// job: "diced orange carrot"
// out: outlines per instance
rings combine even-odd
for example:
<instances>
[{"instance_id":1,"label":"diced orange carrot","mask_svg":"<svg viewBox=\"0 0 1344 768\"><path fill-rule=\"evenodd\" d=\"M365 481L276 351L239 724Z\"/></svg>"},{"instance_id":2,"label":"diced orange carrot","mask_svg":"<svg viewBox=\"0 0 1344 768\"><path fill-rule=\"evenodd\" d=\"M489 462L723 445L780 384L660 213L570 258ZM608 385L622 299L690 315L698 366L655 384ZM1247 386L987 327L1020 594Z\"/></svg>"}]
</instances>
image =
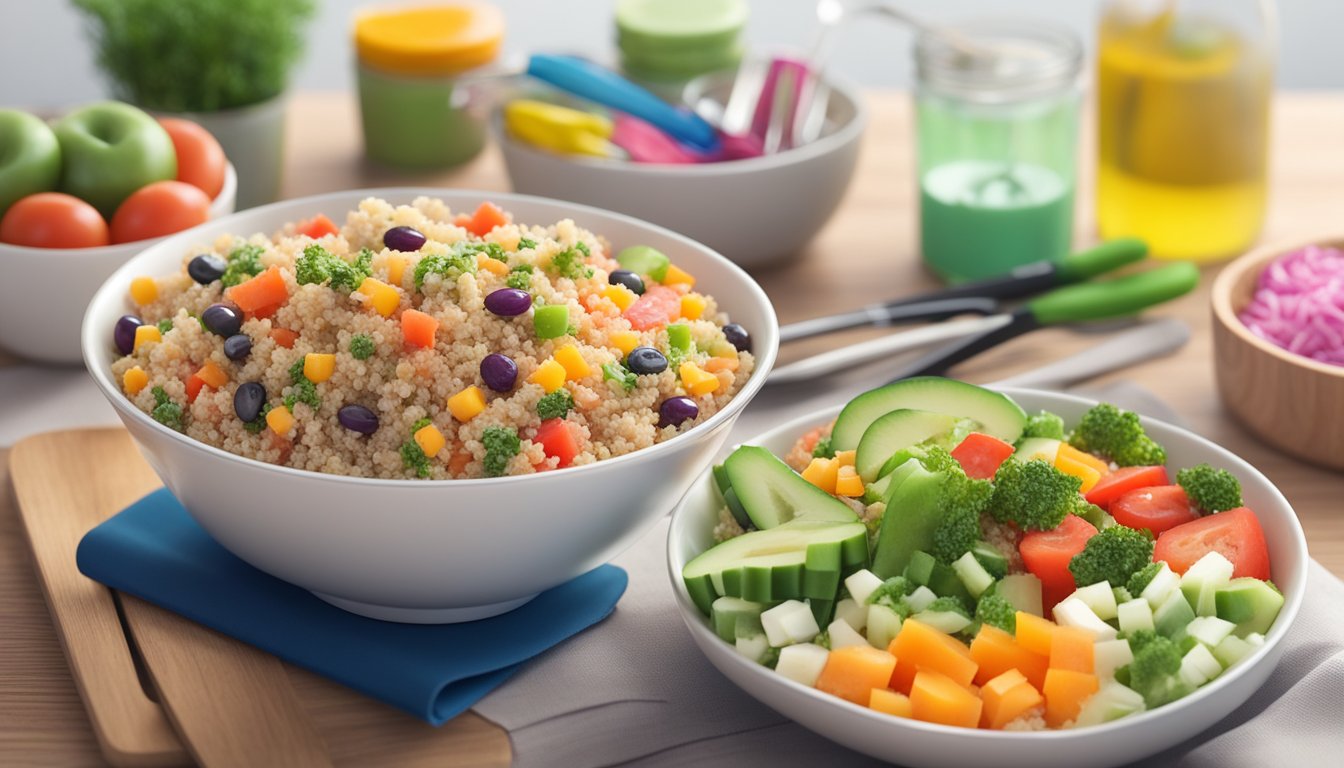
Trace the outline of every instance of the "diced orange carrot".
<instances>
[{"instance_id":1,"label":"diced orange carrot","mask_svg":"<svg viewBox=\"0 0 1344 768\"><path fill-rule=\"evenodd\" d=\"M457 214L453 217L452 222L455 226L463 227L465 228L471 222L472 215L466 212Z\"/></svg>"},{"instance_id":2,"label":"diced orange carrot","mask_svg":"<svg viewBox=\"0 0 1344 768\"><path fill-rule=\"evenodd\" d=\"M394 286L400 287L403 277L407 261L404 257L394 255L387 258L387 262L388 283Z\"/></svg>"},{"instance_id":3,"label":"diced orange carrot","mask_svg":"<svg viewBox=\"0 0 1344 768\"><path fill-rule=\"evenodd\" d=\"M245 312L244 316L246 320L257 319L267 319L273 317L280 308L282 304L272 304L249 312Z\"/></svg>"},{"instance_id":4,"label":"diced orange carrot","mask_svg":"<svg viewBox=\"0 0 1344 768\"><path fill-rule=\"evenodd\" d=\"M834 493L841 496L852 497L862 496L864 492L864 485L853 465L839 465Z\"/></svg>"},{"instance_id":5,"label":"diced orange carrot","mask_svg":"<svg viewBox=\"0 0 1344 768\"><path fill-rule=\"evenodd\" d=\"M415 309L406 309L401 316L401 328L404 340L407 345L418 348L432 348L435 343L435 334L440 322L435 317Z\"/></svg>"},{"instance_id":6,"label":"diced orange carrot","mask_svg":"<svg viewBox=\"0 0 1344 768\"><path fill-rule=\"evenodd\" d=\"M482 202L464 226L469 231L478 236L483 236L495 228L507 224L508 220L506 215L500 208L489 202Z\"/></svg>"},{"instance_id":7,"label":"diced orange carrot","mask_svg":"<svg viewBox=\"0 0 1344 768\"><path fill-rule=\"evenodd\" d=\"M868 706L873 688L885 688L897 661L890 653L866 645L845 647L831 651L824 667L815 684L816 688L862 706Z\"/></svg>"},{"instance_id":8,"label":"diced orange carrot","mask_svg":"<svg viewBox=\"0 0 1344 768\"><path fill-rule=\"evenodd\" d=\"M703 367L707 372L716 373L721 370L736 371L740 369L740 361L735 357L712 357L703 364Z\"/></svg>"},{"instance_id":9,"label":"diced orange carrot","mask_svg":"<svg viewBox=\"0 0 1344 768\"><path fill-rule=\"evenodd\" d=\"M1050 654L1051 642L1051 637L1057 625L1047 619L1019 610L1016 614L1015 633L1017 644L1026 650L1048 658Z\"/></svg>"},{"instance_id":10,"label":"diced orange carrot","mask_svg":"<svg viewBox=\"0 0 1344 768\"><path fill-rule=\"evenodd\" d=\"M912 714L912 709L909 697L903 694L895 692L885 688L874 688L871 692L868 705L871 709L896 716L909 718Z\"/></svg>"},{"instance_id":11,"label":"diced orange carrot","mask_svg":"<svg viewBox=\"0 0 1344 768\"><path fill-rule=\"evenodd\" d=\"M1043 684L1048 665L1048 658L1025 649L1008 633L995 626L984 624L969 647L971 658L979 665L974 682L983 686L990 680L1012 669L1019 670L1033 686L1039 689Z\"/></svg>"},{"instance_id":12,"label":"diced orange carrot","mask_svg":"<svg viewBox=\"0 0 1344 768\"><path fill-rule=\"evenodd\" d=\"M251 312L266 307L283 303L288 297L288 289L278 266L272 266L261 273L239 284L227 289L227 295L230 300L245 312Z\"/></svg>"},{"instance_id":13,"label":"diced orange carrot","mask_svg":"<svg viewBox=\"0 0 1344 768\"><path fill-rule=\"evenodd\" d=\"M1052 669L1047 672L1043 691L1045 698L1045 719L1048 726L1056 728L1076 718L1084 701L1099 689L1099 679L1093 674L1064 669Z\"/></svg>"},{"instance_id":14,"label":"diced orange carrot","mask_svg":"<svg viewBox=\"0 0 1344 768\"><path fill-rule=\"evenodd\" d=\"M471 462L473 458L472 454L463 450L459 450L451 455L448 464L448 468L451 475L456 476L460 476L465 470L467 465Z\"/></svg>"},{"instance_id":15,"label":"diced orange carrot","mask_svg":"<svg viewBox=\"0 0 1344 768\"><path fill-rule=\"evenodd\" d=\"M133 397L141 391L147 385L149 380L148 375L140 366L134 366L125 372L123 376L123 387L126 394Z\"/></svg>"},{"instance_id":16,"label":"diced orange carrot","mask_svg":"<svg viewBox=\"0 0 1344 768\"><path fill-rule=\"evenodd\" d=\"M299 337L298 333L290 329L278 327L274 327L270 332L270 337L275 341L277 345L286 348L292 348Z\"/></svg>"},{"instance_id":17,"label":"diced orange carrot","mask_svg":"<svg viewBox=\"0 0 1344 768\"><path fill-rule=\"evenodd\" d=\"M856 460L856 450L836 451L834 457L841 467L845 466L854 467Z\"/></svg>"},{"instance_id":18,"label":"diced orange carrot","mask_svg":"<svg viewBox=\"0 0 1344 768\"><path fill-rule=\"evenodd\" d=\"M905 620L896 636L887 648L898 660L888 687L903 693L908 692L917 672L925 670L937 672L950 678L959 686L970 685L979 665L971 658L969 648L955 638L917 620Z\"/></svg>"},{"instance_id":19,"label":"diced orange carrot","mask_svg":"<svg viewBox=\"0 0 1344 768\"><path fill-rule=\"evenodd\" d=\"M1040 706L1044 700L1039 692L1018 669L1010 669L988 681L981 688L979 694L984 704L980 725L992 729L1001 729L1010 722L1017 719L1030 710Z\"/></svg>"},{"instance_id":20,"label":"diced orange carrot","mask_svg":"<svg viewBox=\"0 0 1344 768\"><path fill-rule=\"evenodd\" d=\"M828 493L834 493L838 477L839 464L835 460L817 457L812 459L810 463L802 473L802 477L809 482Z\"/></svg>"},{"instance_id":21,"label":"diced orange carrot","mask_svg":"<svg viewBox=\"0 0 1344 768\"><path fill-rule=\"evenodd\" d=\"M921 669L913 678L910 695L912 718L927 722L971 728L977 727L980 721L983 703L979 697L964 686L936 671Z\"/></svg>"},{"instance_id":22,"label":"diced orange carrot","mask_svg":"<svg viewBox=\"0 0 1344 768\"><path fill-rule=\"evenodd\" d=\"M316 239L329 234L337 234L340 230L330 218L323 214L319 214L301 222L296 227L298 234L305 235L311 238Z\"/></svg>"},{"instance_id":23,"label":"diced orange carrot","mask_svg":"<svg viewBox=\"0 0 1344 768\"><path fill-rule=\"evenodd\" d=\"M194 374L203 380L205 384L213 388L217 389L224 386L228 381L228 375L222 370L212 361L208 361Z\"/></svg>"},{"instance_id":24,"label":"diced orange carrot","mask_svg":"<svg viewBox=\"0 0 1344 768\"><path fill-rule=\"evenodd\" d=\"M1061 669L1087 673L1094 673L1094 649L1093 638L1090 632L1077 627L1059 626L1054 631L1051 638L1051 648L1049 663L1050 669Z\"/></svg>"}]
</instances>

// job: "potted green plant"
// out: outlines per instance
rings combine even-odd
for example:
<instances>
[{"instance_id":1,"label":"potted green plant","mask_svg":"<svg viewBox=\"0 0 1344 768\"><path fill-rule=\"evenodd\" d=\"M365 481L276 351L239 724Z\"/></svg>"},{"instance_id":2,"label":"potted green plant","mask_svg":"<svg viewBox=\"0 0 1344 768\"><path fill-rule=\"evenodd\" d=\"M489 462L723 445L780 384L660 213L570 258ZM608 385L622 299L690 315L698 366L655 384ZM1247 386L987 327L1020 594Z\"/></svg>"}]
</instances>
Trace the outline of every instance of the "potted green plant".
<instances>
[{"instance_id":1,"label":"potted green plant","mask_svg":"<svg viewBox=\"0 0 1344 768\"><path fill-rule=\"evenodd\" d=\"M180 115L202 124L220 141L238 173L237 206L243 208L275 200L279 197L284 136L285 95L291 70L304 51L303 25L315 11L311 0L75 0L73 4L87 15L98 62L109 79L117 96L152 112Z\"/></svg>"}]
</instances>

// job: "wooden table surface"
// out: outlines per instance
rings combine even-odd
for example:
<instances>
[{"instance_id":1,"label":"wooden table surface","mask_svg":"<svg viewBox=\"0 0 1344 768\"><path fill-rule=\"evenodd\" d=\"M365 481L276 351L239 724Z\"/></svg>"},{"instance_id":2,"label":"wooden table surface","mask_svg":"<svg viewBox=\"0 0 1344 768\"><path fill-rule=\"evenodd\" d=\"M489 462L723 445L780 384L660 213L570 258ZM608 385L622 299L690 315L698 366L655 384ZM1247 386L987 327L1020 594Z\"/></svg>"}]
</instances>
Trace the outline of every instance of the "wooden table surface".
<instances>
[{"instance_id":1,"label":"wooden table surface","mask_svg":"<svg viewBox=\"0 0 1344 768\"><path fill-rule=\"evenodd\" d=\"M930 288L935 283L918 265L909 99L900 92L871 92L871 119L856 178L839 213L795 262L756 274L775 305L782 323ZM102 762L41 597L13 507L13 499L0 460L0 765L82 765ZM1263 445L1228 417L1218 399L1213 380L1208 291L1214 265L1197 291L1160 311L1189 321L1194 331L1191 343L1178 354L1131 368L1107 378L1128 378L1151 390L1179 411L1194 430L1234 451L1261 469L1284 492L1302 520L1312 554L1337 575L1344 575L1344 516L1338 512L1344 475L1306 466ZM1275 108L1271 195L1264 241L1301 239L1338 231L1342 219L1338 194L1344 181L1344 93L1295 93L1279 94ZM419 185L505 191L510 187L498 154L490 149L468 166L451 173L395 174L363 162L354 98L346 93L297 93L290 104L284 191L288 198L364 186ZM1012 342L958 368L957 374L972 381L991 381L1094 344L1098 337L1052 328ZM1092 242L1090 162L1084 162L1076 239L1081 244ZM780 356L783 363L837 342L834 338L791 346ZM1085 137L1082 158L1092 157L1090 139ZM862 331L847 335L853 341L873 334ZM457 754L454 761L472 762L468 755ZM0 365L16 363L0 354Z\"/></svg>"}]
</instances>

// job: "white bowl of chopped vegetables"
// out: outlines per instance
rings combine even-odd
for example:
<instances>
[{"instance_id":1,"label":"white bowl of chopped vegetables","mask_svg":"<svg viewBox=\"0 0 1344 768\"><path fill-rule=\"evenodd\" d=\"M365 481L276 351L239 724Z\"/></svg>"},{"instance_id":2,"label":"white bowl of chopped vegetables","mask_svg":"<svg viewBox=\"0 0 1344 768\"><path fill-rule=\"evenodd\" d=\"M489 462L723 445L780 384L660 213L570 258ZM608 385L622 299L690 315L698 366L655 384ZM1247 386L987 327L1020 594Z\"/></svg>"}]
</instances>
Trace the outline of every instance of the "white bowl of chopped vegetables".
<instances>
[{"instance_id":1,"label":"white bowl of chopped vegetables","mask_svg":"<svg viewBox=\"0 0 1344 768\"><path fill-rule=\"evenodd\" d=\"M464 621L502 613L609 560L672 508L692 479L706 467L741 411L761 386L773 363L779 336L768 297L745 272L712 250L677 234L619 214L542 198L454 190L398 188L335 193L262 206L202 226L149 247L112 275L93 299L83 324L83 350L89 371L166 485L200 524L225 547L251 564L355 613L386 620L426 623ZM430 346L414 350L408 310L391 311L420 287L409 265L395 287L368 276L363 293L340 293L326 284L296 285L277 261L233 287L275 284L295 293L348 306L367 323L387 319L382 367L368 368L353 344L305 354L291 374L323 401L289 400L273 381L267 388L269 414L252 406L251 422L241 416L244 386L261 387L249 365L303 349L304 337L278 338L264 311L254 313L232 287L224 295L243 312L244 355L219 350L209 311L157 328L148 313L129 356L118 349L119 319L136 300L137 285L181 286L185 295L219 295L220 274L193 272L197 255L218 239L295 231L294 221L345 220L363 205L415 214L412 203L467 213L492 200L522 222L549 223L572 219L618 249L637 244L665 253L749 333L756 366L718 410L709 410L701 391L701 416L659 427L657 443L566 468L536 436L518 429L508 458L511 476L444 479L453 454L442 441L484 441L486 458L467 456L465 467L489 465L489 438L462 438L479 409L448 391L455 376L478 382L476 368L455 370L405 394L423 393L437 429L407 410L365 401L371 425L335 412L340 369L395 376L489 339L457 339L446 326L428 330ZM515 394L541 386L538 372L559 369L558 385L579 394L573 359L559 361L564 339L533 341L542 312L490 318L490 328L529 339L531 348L558 351L539 367L519 354ZM395 464L367 464L356 473L331 464L300 469L285 460L316 445L372 439L392 428L403 450L381 451ZM145 411L146 377L163 376L166 368L180 374L186 383L165 378L155 393L176 408L172 421ZM482 384L464 389L493 407L507 396ZM595 389L611 386L596 362L581 378ZM326 246L336 250L340 228L327 221ZM234 439L198 429L212 419ZM430 257L407 245L395 251L426 260ZM503 279L483 266L480 284ZM324 376L309 368L315 358L329 364ZM383 294L394 298L384 314L376 300ZM433 460L435 472L418 473L417 464ZM293 309L287 304L274 311L277 322ZM266 454L268 444L284 448L280 454ZM205 351L210 366L191 356ZM538 464L528 464L528 450L536 452ZM593 348L584 354L620 354ZM625 396L611 388L613 404ZM452 294L439 292L439 307Z\"/></svg>"},{"instance_id":2,"label":"white bowl of chopped vegetables","mask_svg":"<svg viewBox=\"0 0 1344 768\"><path fill-rule=\"evenodd\" d=\"M836 507L816 499L781 474L792 470L761 452L729 452L728 468L737 472L717 479L708 471L693 486L674 513L669 535L669 573L682 615L693 638L712 664L737 685L784 715L846 747L898 764L915 766L986 765L1043 768L1051 766L1120 765L1144 759L1199 734L1243 704L1269 676L1283 652L1282 643L1298 611L1306 582L1308 556L1302 529L1285 497L1257 470L1228 451L1192 433L1161 422L1142 419L1147 436L1165 448L1165 465L1172 470L1171 484L1177 483L1175 470L1205 464L1228 471L1240 482L1243 506L1251 509L1263 532L1264 549L1247 558L1247 548L1211 542L1235 540L1191 536L1175 521L1156 524L1158 551L1163 552L1162 537L1186 545L1185 556L1197 555L1190 543L1200 541L1230 554L1238 569L1272 573L1272 586L1254 579L1229 581L1226 572L1214 577L1205 569L1219 562L1222 555L1205 553L1196 564L1182 563L1200 615L1188 621L1171 610L1151 610L1143 598L1150 592L1124 596L1107 588L1105 598L1121 617L1092 607L1097 588L1081 589L1058 604L1065 609L1052 613L1059 626L1039 618L1023 621L1006 634L992 625L989 614L970 613L976 619L968 622L928 601L946 599L914 581L883 581L868 569L876 569L882 554L881 520L867 520L873 509L864 510L862 502ZM789 542L782 542L744 571L725 560L708 567L706 554L726 535L727 546L743 538L737 520L726 506L721 482L731 489L738 507L759 500L748 521L746 537L772 533L771 527L756 530L754 522L788 524L789 509L813 508L819 516L802 522L815 529L805 535L825 539L801 567L800 594L832 567L864 554L833 545L850 535L835 528L854 525L843 511L851 505L864 516L877 544L870 560L847 567L839 602L825 608L830 625L823 627L814 619L814 600L753 602L727 595L752 593L759 600L763 590L790 590ZM1066 668L1068 642L1081 636L1094 655L1086 659L1100 693L1082 695L1061 693L1056 701L1032 693L1033 683L1013 677L1019 671L1011 666L1000 676L997 669L981 678L992 643L947 654L947 670L938 661L906 667L905 693L901 693L899 649L915 649L917 641L939 636L941 646L960 642L983 631L989 640L1003 640L1019 650L1039 640L1030 630L1045 627L1059 633L1061 668ZM837 493L849 471L863 474L873 458L861 455L845 470L845 458L811 460L805 450L843 410L838 406L824 413L811 415L771 430L748 442L795 464L811 462L805 475L818 484L816 468L834 460L840 467ZM1186 657L1181 657L1182 669L1159 682L1180 686L1180 697L1147 708L1145 696L1153 696L1159 681L1151 673L1142 681L1129 677L1132 658L1117 658L1111 651L1131 652L1127 639L1155 614L1157 627L1151 634L1166 653L1185 653L1193 667L1186 671ZM1243 631L1247 625L1225 622L1216 616L1216 607L1224 605L1218 589L1233 592L1245 584L1275 599L1272 611L1255 617L1264 633ZM1072 429L1095 403L1067 395L1028 390L1003 389L1027 413L1054 412ZM857 696L842 666L855 660L895 663L890 682ZM1018 442L1018 454L1000 455L992 464L1034 459L1058 462L1058 442ZM1130 500L1146 498L1148 488L1135 488L1104 502L1117 519L1153 511ZM1184 581L1165 563L1150 570L1165 573L1148 581L1155 591L1166 580L1172 607L1185 599ZM1005 586L1022 569L1021 560L998 582L986 581L978 598L990 603L999 594L1016 603L1018 596ZM1201 513L1192 499L1208 497L1209 492L1191 490L1188 526L1222 522L1217 516L1236 512ZM973 563L963 570L956 562L946 571L955 575L957 589L974 584L984 570ZM1004 718L991 725L991 718L1015 716L1014 710L1006 710L1007 690L1034 698L1020 705L1022 714L1006 731ZM1053 655L1037 659L1046 678L1045 691L1050 694L1056 661ZM1051 705L1068 703L1072 695L1075 709L1048 726ZM842 553L834 564L813 565L826 559L824 552ZM956 704L943 711L935 706L940 694ZM764 505L758 486L775 489ZM1088 676L1070 671L1055 678L1072 680ZM892 487L904 482L898 469L890 474ZM1180 482L1193 487L1200 481L1182 473ZM930 630L941 619L955 620L956 624ZM986 532L984 537L1002 548L1005 541ZM978 552L965 554L967 559L985 563ZM1041 581L1036 580L1034 600L1041 600ZM1075 513L1064 519L1070 525L1083 519ZM949 682L964 670L967 682ZM1121 684L1120 680L1144 691L1143 695ZM921 473L929 469L922 463L911 470ZM1210 662L1212 668L1201 672L1200 662ZM1024 438L1002 434L1010 443ZM913 421L897 417L909 430ZM1095 529L1085 541L1098 541ZM1036 578L1028 569L1020 579ZM902 634L914 631L904 646ZM1132 470L1120 479L1147 471ZM747 467L761 467L757 472L744 472ZM935 402L922 410L938 410ZM964 454L957 460L969 468ZM862 542L865 526L857 526ZM947 445L957 445L963 433ZM964 725L949 725L960 717ZM845 658L836 661L839 648ZM1181 684L1183 673L1192 676ZM768 475L777 479L760 483ZM715 601L707 612L704 604Z\"/></svg>"}]
</instances>

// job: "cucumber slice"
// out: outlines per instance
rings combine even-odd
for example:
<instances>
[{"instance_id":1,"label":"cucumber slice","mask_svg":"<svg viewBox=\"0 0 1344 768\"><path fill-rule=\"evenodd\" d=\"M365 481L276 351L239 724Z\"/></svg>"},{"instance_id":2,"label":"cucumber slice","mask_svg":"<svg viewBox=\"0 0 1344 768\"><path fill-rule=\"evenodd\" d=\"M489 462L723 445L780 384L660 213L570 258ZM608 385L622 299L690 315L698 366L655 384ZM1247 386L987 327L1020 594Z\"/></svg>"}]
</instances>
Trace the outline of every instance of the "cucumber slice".
<instances>
[{"instance_id":1,"label":"cucumber slice","mask_svg":"<svg viewBox=\"0 0 1344 768\"><path fill-rule=\"evenodd\" d=\"M712 473L716 487L721 495L725 495L731 486L731 483L728 477L726 469L723 464L715 464L712 468Z\"/></svg>"},{"instance_id":2,"label":"cucumber slice","mask_svg":"<svg viewBox=\"0 0 1344 768\"><path fill-rule=\"evenodd\" d=\"M770 646L775 647L810 641L820 633L820 629L813 616L811 609L806 603L796 600L788 600L761 613L760 620Z\"/></svg>"},{"instance_id":3,"label":"cucumber slice","mask_svg":"<svg viewBox=\"0 0 1344 768\"><path fill-rule=\"evenodd\" d=\"M711 605L711 619L717 633L724 641L732 643L738 636L754 634L749 630L754 627L756 634L762 633L760 615L766 606L762 604L726 596L717 598Z\"/></svg>"},{"instance_id":4,"label":"cucumber slice","mask_svg":"<svg viewBox=\"0 0 1344 768\"><path fill-rule=\"evenodd\" d=\"M1182 681L1194 688L1198 688L1222 673L1222 666L1206 646L1197 643L1183 656L1178 674Z\"/></svg>"},{"instance_id":5,"label":"cucumber slice","mask_svg":"<svg viewBox=\"0 0 1344 768\"><path fill-rule=\"evenodd\" d=\"M1054 619L1058 625L1077 627L1091 633L1096 641L1101 641L1115 639L1118 635L1116 629L1100 619L1082 600L1071 596L1057 604L1053 610Z\"/></svg>"},{"instance_id":6,"label":"cucumber slice","mask_svg":"<svg viewBox=\"0 0 1344 768\"><path fill-rule=\"evenodd\" d=\"M926 471L917 461L908 461L894 472L875 546L872 571L881 578L886 579L904 572L915 551L926 551L932 547L934 534L942 520L944 510L943 475Z\"/></svg>"},{"instance_id":7,"label":"cucumber slice","mask_svg":"<svg viewBox=\"0 0 1344 768\"><path fill-rule=\"evenodd\" d=\"M937 599L937 595L927 587L921 585L914 590L903 599L907 607L914 613L920 612L925 609Z\"/></svg>"},{"instance_id":8,"label":"cucumber slice","mask_svg":"<svg viewBox=\"0 0 1344 768\"><path fill-rule=\"evenodd\" d=\"M955 611L931 611L927 610L914 614L911 618L947 634L954 634L963 630L970 626L973 620Z\"/></svg>"},{"instance_id":9,"label":"cucumber slice","mask_svg":"<svg viewBox=\"0 0 1344 768\"><path fill-rule=\"evenodd\" d=\"M1086 604L1099 619L1106 620L1116 618L1117 612L1117 605L1114 593L1108 582L1099 582L1076 590L1071 596Z\"/></svg>"},{"instance_id":10,"label":"cucumber slice","mask_svg":"<svg viewBox=\"0 0 1344 768\"><path fill-rule=\"evenodd\" d=\"M832 433L832 443L837 450L856 449L868 427L885 414L902 409L916 409L970 419L979 423L981 431L1012 444L1021 436L1027 417L1023 409L1005 395L957 380L938 377L916 377L899 381L862 394L851 400L840 413Z\"/></svg>"},{"instance_id":11,"label":"cucumber slice","mask_svg":"<svg viewBox=\"0 0 1344 768\"><path fill-rule=\"evenodd\" d=\"M899 451L951 432L958 422L957 417L941 413L910 409L899 409L885 414L873 421L860 438L856 451L855 468L865 483L875 481L887 461Z\"/></svg>"},{"instance_id":12,"label":"cucumber slice","mask_svg":"<svg viewBox=\"0 0 1344 768\"><path fill-rule=\"evenodd\" d=\"M865 629L867 622L867 610L865 605L857 602L854 598L850 597L839 601L835 606L835 618L846 623L855 630L861 632Z\"/></svg>"},{"instance_id":13,"label":"cucumber slice","mask_svg":"<svg viewBox=\"0 0 1344 768\"><path fill-rule=\"evenodd\" d=\"M867 603L871 595L883 585L883 580L879 578L869 570L863 569L852 574L845 579L844 583L852 598L861 605Z\"/></svg>"},{"instance_id":14,"label":"cucumber slice","mask_svg":"<svg viewBox=\"0 0 1344 768\"><path fill-rule=\"evenodd\" d=\"M1035 459L1041 459L1053 465L1057 456L1062 441L1050 438L1026 438L1019 443L1010 458L1017 461L1026 462Z\"/></svg>"},{"instance_id":15,"label":"cucumber slice","mask_svg":"<svg viewBox=\"0 0 1344 768\"><path fill-rule=\"evenodd\" d=\"M691 560L683 569L682 575L693 601L708 616L713 602L720 595L739 597L752 602L768 603L810 597L833 601L842 576L867 564L867 528L861 523L839 523L799 519L775 528L750 532L721 543Z\"/></svg>"},{"instance_id":16,"label":"cucumber slice","mask_svg":"<svg viewBox=\"0 0 1344 768\"><path fill-rule=\"evenodd\" d=\"M1255 650L1255 646L1246 641L1234 635L1228 635L1213 650L1213 655L1225 668L1230 667L1248 656Z\"/></svg>"},{"instance_id":17,"label":"cucumber slice","mask_svg":"<svg viewBox=\"0 0 1344 768\"><path fill-rule=\"evenodd\" d=\"M983 568L992 576L997 579L1001 579L1006 575L1008 565L1006 557L994 546L984 541L977 541L971 549L971 553Z\"/></svg>"},{"instance_id":18,"label":"cucumber slice","mask_svg":"<svg viewBox=\"0 0 1344 768\"><path fill-rule=\"evenodd\" d=\"M1075 721L1075 726L1079 727L1097 725L1146 710L1143 696L1116 681L1112 680L1102 684L1098 691L1085 701Z\"/></svg>"},{"instance_id":19,"label":"cucumber slice","mask_svg":"<svg viewBox=\"0 0 1344 768\"><path fill-rule=\"evenodd\" d=\"M1119 627L1122 632L1128 634L1141 630L1155 630L1152 609L1147 600L1135 599L1117 605L1117 614Z\"/></svg>"},{"instance_id":20,"label":"cucumber slice","mask_svg":"<svg viewBox=\"0 0 1344 768\"><path fill-rule=\"evenodd\" d=\"M740 637L735 640L735 647L737 652L744 657L755 663L761 663L770 647L764 633L751 637Z\"/></svg>"},{"instance_id":21,"label":"cucumber slice","mask_svg":"<svg viewBox=\"0 0 1344 768\"><path fill-rule=\"evenodd\" d=\"M997 594L1005 599L1017 610L1037 616L1044 616L1043 609L1042 584L1035 575L1028 573L1008 575L997 582L994 588Z\"/></svg>"},{"instance_id":22,"label":"cucumber slice","mask_svg":"<svg viewBox=\"0 0 1344 768\"><path fill-rule=\"evenodd\" d=\"M854 522L858 516L844 503L805 480L782 461L761 446L741 446L728 457L724 465L731 487L755 528L762 530L772 529L795 518L837 522Z\"/></svg>"},{"instance_id":23,"label":"cucumber slice","mask_svg":"<svg viewBox=\"0 0 1344 768\"><path fill-rule=\"evenodd\" d=\"M1159 570L1147 586L1141 591L1140 597L1148 601L1151 607L1156 609L1166 601L1172 591L1176 590L1180 584L1180 576L1170 569L1166 562L1162 562Z\"/></svg>"},{"instance_id":24,"label":"cucumber slice","mask_svg":"<svg viewBox=\"0 0 1344 768\"><path fill-rule=\"evenodd\" d=\"M1236 624L1213 616L1198 616L1187 625L1186 633L1211 649L1217 646L1224 639L1230 635L1235 628Z\"/></svg>"},{"instance_id":25,"label":"cucumber slice","mask_svg":"<svg viewBox=\"0 0 1344 768\"><path fill-rule=\"evenodd\" d=\"M1094 674L1103 679L1114 677L1115 670L1132 662L1133 656L1128 640L1122 639L1116 639L1099 642L1094 645Z\"/></svg>"},{"instance_id":26,"label":"cucumber slice","mask_svg":"<svg viewBox=\"0 0 1344 768\"><path fill-rule=\"evenodd\" d=\"M775 671L785 677L810 688L814 686L829 657L829 652L820 646L810 643L802 643L781 648Z\"/></svg>"},{"instance_id":27,"label":"cucumber slice","mask_svg":"<svg viewBox=\"0 0 1344 768\"><path fill-rule=\"evenodd\" d=\"M1251 577L1240 577L1215 590L1216 616L1237 625L1232 634L1244 638L1253 633L1263 634L1269 630L1284 604L1284 597L1268 583Z\"/></svg>"},{"instance_id":28,"label":"cucumber slice","mask_svg":"<svg viewBox=\"0 0 1344 768\"><path fill-rule=\"evenodd\" d=\"M1177 589L1172 591L1153 614L1154 628L1160 634L1174 640L1184 635L1186 627L1197 616L1180 589Z\"/></svg>"},{"instance_id":29,"label":"cucumber slice","mask_svg":"<svg viewBox=\"0 0 1344 768\"><path fill-rule=\"evenodd\" d=\"M870 646L866 638L845 621L837 619L828 625L827 632L830 642L832 651L847 647L865 647Z\"/></svg>"},{"instance_id":30,"label":"cucumber slice","mask_svg":"<svg viewBox=\"0 0 1344 768\"><path fill-rule=\"evenodd\" d=\"M649 246L638 245L625 248L617 254L616 259L622 269L630 271L640 275L647 275L660 282L664 279L671 260L661 252Z\"/></svg>"},{"instance_id":31,"label":"cucumber slice","mask_svg":"<svg viewBox=\"0 0 1344 768\"><path fill-rule=\"evenodd\" d=\"M1180 588L1187 601L1199 616L1216 616L1215 595L1216 589L1230 583L1235 566L1222 554L1212 550L1194 563L1180 579Z\"/></svg>"},{"instance_id":32,"label":"cucumber slice","mask_svg":"<svg viewBox=\"0 0 1344 768\"><path fill-rule=\"evenodd\" d=\"M868 606L867 627L867 636L869 644L885 651L899 632L903 621L900 615L894 610L884 605L874 604Z\"/></svg>"},{"instance_id":33,"label":"cucumber slice","mask_svg":"<svg viewBox=\"0 0 1344 768\"><path fill-rule=\"evenodd\" d=\"M980 563L972 552L967 552L954 562L951 567L967 590L972 598L978 599L984 592L994 584L994 578Z\"/></svg>"}]
</instances>

